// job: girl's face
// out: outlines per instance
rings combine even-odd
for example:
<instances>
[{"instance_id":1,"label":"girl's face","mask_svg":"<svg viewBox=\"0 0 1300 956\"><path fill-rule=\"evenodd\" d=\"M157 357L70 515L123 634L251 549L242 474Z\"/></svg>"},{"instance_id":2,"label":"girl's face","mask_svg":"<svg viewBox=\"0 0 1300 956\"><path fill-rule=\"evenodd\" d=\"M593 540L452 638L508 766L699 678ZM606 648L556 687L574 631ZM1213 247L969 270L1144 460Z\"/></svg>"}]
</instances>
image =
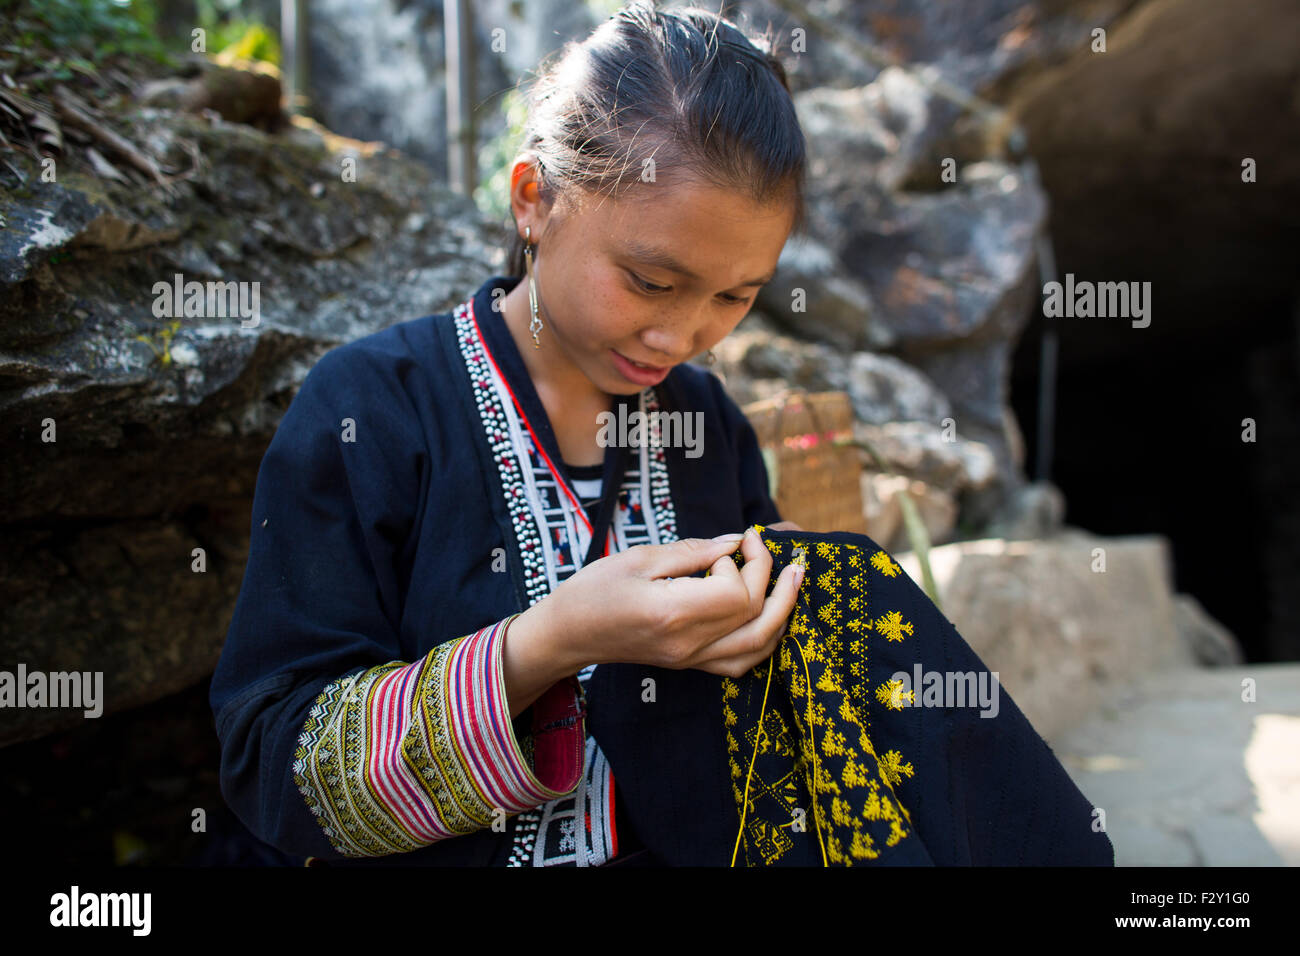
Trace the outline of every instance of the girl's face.
<instances>
[{"instance_id":1,"label":"girl's face","mask_svg":"<svg viewBox=\"0 0 1300 956\"><path fill-rule=\"evenodd\" d=\"M539 311L544 324L542 350L535 352L530 341L523 350L546 364L552 380L576 382L577 372L603 393L628 395L664 380L671 368L711 348L732 331L750 309L760 287L770 280L793 224L795 210L791 201L761 207L741 193L704 184L660 183L641 183L622 200L585 196L577 207L559 201L551 209L521 197L536 195L535 190L521 190L515 212L519 230L531 225ZM519 288L527 321L527 277ZM561 370L553 365L561 356L567 368ZM554 352L544 357L549 344Z\"/></svg>"}]
</instances>

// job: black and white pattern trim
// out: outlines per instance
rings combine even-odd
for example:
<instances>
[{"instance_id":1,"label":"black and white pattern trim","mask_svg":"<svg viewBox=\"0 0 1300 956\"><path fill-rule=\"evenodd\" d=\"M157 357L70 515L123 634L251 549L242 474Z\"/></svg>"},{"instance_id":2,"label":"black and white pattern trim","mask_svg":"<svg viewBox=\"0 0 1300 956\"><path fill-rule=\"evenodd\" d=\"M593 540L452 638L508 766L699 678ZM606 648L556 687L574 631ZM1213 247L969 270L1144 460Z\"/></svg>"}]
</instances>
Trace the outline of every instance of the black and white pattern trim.
<instances>
[{"instance_id":1,"label":"black and white pattern trim","mask_svg":"<svg viewBox=\"0 0 1300 956\"><path fill-rule=\"evenodd\" d=\"M642 392L641 410L647 414L645 420L651 422L651 439L648 453L643 447L642 462L648 461L648 468L643 468L642 475L648 475L648 493L645 498L649 503L649 510L653 515L653 526L658 533L654 543L669 543L678 540L674 506L672 502L668 471L664 449L660 439L659 428L660 418L658 397L652 388Z\"/></svg>"},{"instance_id":2,"label":"black and white pattern trim","mask_svg":"<svg viewBox=\"0 0 1300 956\"><path fill-rule=\"evenodd\" d=\"M558 484L518 415L505 383L497 374L475 329L468 301L454 311L457 339L470 376L475 401L501 480L505 500L524 565L526 591L530 607L577 570L590 538L587 528ZM598 865L608 861L613 854L610 802L613 779L609 765L596 740L588 735L583 781L574 793L513 817L509 866ZM628 469L613 522L614 551L621 551L640 544L672 542L678 538L664 452L656 434L639 451L635 466ZM658 410L660 404L653 389L646 389L639 395L639 409L647 414ZM591 664L576 675L584 688L597 666ZM647 415L657 428L658 416Z\"/></svg>"},{"instance_id":3,"label":"black and white pattern trim","mask_svg":"<svg viewBox=\"0 0 1300 956\"><path fill-rule=\"evenodd\" d=\"M486 352L479 340L469 313L468 302L457 307L454 314L458 342L469 373L475 401L505 492L505 499L523 562L526 594L530 606L549 593L539 531L522 486L522 471L511 432L511 425L514 415L507 416L506 409L494 385L495 376Z\"/></svg>"}]
</instances>

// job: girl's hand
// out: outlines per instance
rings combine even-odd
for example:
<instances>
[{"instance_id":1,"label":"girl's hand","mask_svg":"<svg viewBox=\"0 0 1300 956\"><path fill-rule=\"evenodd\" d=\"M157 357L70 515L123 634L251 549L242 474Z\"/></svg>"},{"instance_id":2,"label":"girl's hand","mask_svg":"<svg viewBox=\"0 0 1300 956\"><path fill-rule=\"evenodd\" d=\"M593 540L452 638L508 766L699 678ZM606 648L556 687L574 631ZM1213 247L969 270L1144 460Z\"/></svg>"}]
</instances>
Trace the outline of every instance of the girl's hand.
<instances>
[{"instance_id":1,"label":"girl's hand","mask_svg":"<svg viewBox=\"0 0 1300 956\"><path fill-rule=\"evenodd\" d=\"M528 615L537 610L536 631L526 623L526 634L540 633L550 661L569 675L592 663L637 663L672 669L693 668L724 676L739 677L771 655L784 634L802 579L802 569L792 565L783 570L769 598L765 596L773 558L757 533L750 530L742 537L735 535L714 539L687 539L664 545L643 545L601 559L577 572L511 625L510 640ZM738 569L731 557L738 541L746 563ZM706 568L711 573L702 579L688 576Z\"/></svg>"}]
</instances>

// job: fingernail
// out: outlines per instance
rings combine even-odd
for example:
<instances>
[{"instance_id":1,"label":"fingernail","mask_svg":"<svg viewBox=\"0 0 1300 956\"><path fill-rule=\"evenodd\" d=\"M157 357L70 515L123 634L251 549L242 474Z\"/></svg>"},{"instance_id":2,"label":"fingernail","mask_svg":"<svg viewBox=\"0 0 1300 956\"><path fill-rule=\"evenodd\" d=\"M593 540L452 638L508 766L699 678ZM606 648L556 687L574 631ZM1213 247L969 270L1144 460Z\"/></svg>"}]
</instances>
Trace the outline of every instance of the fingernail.
<instances>
[{"instance_id":1,"label":"fingernail","mask_svg":"<svg viewBox=\"0 0 1300 956\"><path fill-rule=\"evenodd\" d=\"M753 527L749 527L744 534L745 537L752 536L757 539L760 537Z\"/></svg>"},{"instance_id":2,"label":"fingernail","mask_svg":"<svg viewBox=\"0 0 1300 956\"><path fill-rule=\"evenodd\" d=\"M743 535L739 533L731 533L722 535L716 536L710 540L719 542L732 543L738 543L743 539Z\"/></svg>"},{"instance_id":3,"label":"fingernail","mask_svg":"<svg viewBox=\"0 0 1300 956\"><path fill-rule=\"evenodd\" d=\"M797 587L801 582L805 572L805 568L799 565L789 565L794 568L793 577Z\"/></svg>"}]
</instances>

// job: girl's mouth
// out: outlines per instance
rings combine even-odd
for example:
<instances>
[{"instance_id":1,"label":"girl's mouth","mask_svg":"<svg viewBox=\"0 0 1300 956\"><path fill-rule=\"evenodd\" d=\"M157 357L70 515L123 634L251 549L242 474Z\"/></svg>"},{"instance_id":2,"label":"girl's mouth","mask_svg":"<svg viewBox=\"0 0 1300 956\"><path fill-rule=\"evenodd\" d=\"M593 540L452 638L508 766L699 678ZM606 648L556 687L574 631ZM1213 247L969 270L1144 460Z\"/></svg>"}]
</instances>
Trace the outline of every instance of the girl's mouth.
<instances>
[{"instance_id":1,"label":"girl's mouth","mask_svg":"<svg viewBox=\"0 0 1300 956\"><path fill-rule=\"evenodd\" d=\"M671 371L671 367L663 366L657 366L636 362L611 349L610 351L617 369L622 376L633 383L645 386L655 385L662 381Z\"/></svg>"}]
</instances>

